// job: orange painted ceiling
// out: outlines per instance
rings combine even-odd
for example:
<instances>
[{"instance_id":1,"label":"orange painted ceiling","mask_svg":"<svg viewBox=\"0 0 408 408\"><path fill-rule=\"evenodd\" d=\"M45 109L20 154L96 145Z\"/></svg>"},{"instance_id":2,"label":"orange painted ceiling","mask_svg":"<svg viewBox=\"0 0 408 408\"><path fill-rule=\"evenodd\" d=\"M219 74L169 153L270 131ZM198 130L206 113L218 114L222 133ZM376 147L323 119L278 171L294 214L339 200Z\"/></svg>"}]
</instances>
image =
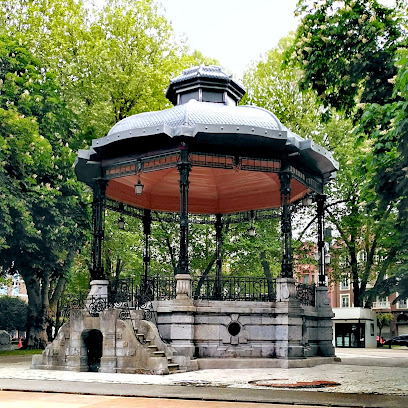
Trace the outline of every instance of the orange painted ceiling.
<instances>
[{"instance_id":1,"label":"orange painted ceiling","mask_svg":"<svg viewBox=\"0 0 408 408\"><path fill-rule=\"evenodd\" d=\"M189 212L195 214L225 214L253 210L275 208L280 206L280 185L277 173L265 173L261 172L200 167L193 167L189 176ZM179 212L180 208L179 187L179 172L175 167L158 171L140 174L140 180L144 186L143 195L137 196L134 191L134 185L138 182L139 175L133 175L110 180L107 189L108 198L138 207L159 211ZM291 203L303 197L309 190L303 185L297 181L292 179L291 186L292 190L291 197Z\"/></svg>"}]
</instances>

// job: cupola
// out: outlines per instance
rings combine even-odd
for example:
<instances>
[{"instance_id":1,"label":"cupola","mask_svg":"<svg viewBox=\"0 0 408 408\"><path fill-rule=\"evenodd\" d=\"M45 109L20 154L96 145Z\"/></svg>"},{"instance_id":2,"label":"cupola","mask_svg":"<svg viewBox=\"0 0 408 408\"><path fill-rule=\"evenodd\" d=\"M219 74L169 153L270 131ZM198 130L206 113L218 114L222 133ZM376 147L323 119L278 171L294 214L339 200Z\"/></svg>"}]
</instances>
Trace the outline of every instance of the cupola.
<instances>
[{"instance_id":1,"label":"cupola","mask_svg":"<svg viewBox=\"0 0 408 408\"><path fill-rule=\"evenodd\" d=\"M201 65L184 70L182 74L171 80L165 96L175 105L181 105L186 103L191 100L196 100L200 102L207 102L218 103L230 106L236 106L239 102L245 93L243 85L232 79L232 76L223 71L219 66L210 66Z\"/></svg>"}]
</instances>

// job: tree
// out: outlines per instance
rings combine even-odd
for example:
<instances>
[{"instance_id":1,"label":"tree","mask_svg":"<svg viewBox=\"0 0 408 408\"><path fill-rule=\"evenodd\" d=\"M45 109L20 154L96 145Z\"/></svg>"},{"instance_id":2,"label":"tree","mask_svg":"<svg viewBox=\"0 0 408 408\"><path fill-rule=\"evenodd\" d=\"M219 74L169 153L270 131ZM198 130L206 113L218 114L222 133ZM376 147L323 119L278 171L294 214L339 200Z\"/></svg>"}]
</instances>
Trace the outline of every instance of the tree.
<instances>
[{"instance_id":1,"label":"tree","mask_svg":"<svg viewBox=\"0 0 408 408\"><path fill-rule=\"evenodd\" d=\"M352 115L358 103L384 103L393 99L393 85L388 81L396 75L395 53L401 43L401 25L395 10L382 5L376 0L366 0L362 1L348 0L339 1L331 0L321 0L317 1L299 0L296 14L302 16L302 22L297 31L293 45L287 54L287 60L297 61L304 71L300 83L301 88L306 90L310 87L315 90L323 106L343 111L347 115ZM397 2L397 8L401 7L403 2Z\"/></svg>"},{"instance_id":2,"label":"tree","mask_svg":"<svg viewBox=\"0 0 408 408\"><path fill-rule=\"evenodd\" d=\"M382 330L384 326L388 326L390 323L394 318L394 314L392 313L378 313L376 314L377 320L377 325L379 329L379 342L381 342L381 341L382 335L381 337Z\"/></svg>"},{"instance_id":3,"label":"tree","mask_svg":"<svg viewBox=\"0 0 408 408\"><path fill-rule=\"evenodd\" d=\"M31 348L44 348L47 341L46 330L51 313L63 289L66 277L77 249L81 244L88 226L85 200L82 191L82 187L75 179L73 172L74 155L67 143L75 137L74 117L66 107L52 73L42 68L40 62L14 40L1 36L0 41L1 64L0 77L2 89L0 100L0 115L2 124L0 128L1 158L0 174L1 182L0 206L2 210L0 217L0 229L3 240L0 249L0 263L5 270L19 272L25 281L29 298L28 309L27 346Z\"/></svg>"},{"instance_id":4,"label":"tree","mask_svg":"<svg viewBox=\"0 0 408 408\"><path fill-rule=\"evenodd\" d=\"M21 186L18 182L13 191L5 182L1 187L5 197L17 197L18 214L9 214L7 201L0 202L4 217L3 228L10 236L3 234L0 243L3 248L4 265L27 270L27 284L33 291L30 297L31 319L41 330L41 334L34 334L34 342L46 343L44 327L64 285L67 270L76 256L74 266L82 268L88 263L83 251L77 251L83 241L83 223L87 222L85 204L81 187L75 181L71 166L75 156L72 151L87 146L93 138L104 136L116 121L126 116L143 111L165 108L169 103L164 97L164 91L172 74L207 58L198 52L189 55L184 44L180 43L154 1L142 0L135 3L127 0L108 1L102 8L88 7L74 0L4 0L0 12L0 32L16 38L19 48L18 59L29 49L38 59L28 56L18 69L17 80L11 78L13 70L4 84L9 91L0 94L6 106L3 131L6 135L14 125L13 132L25 132L28 142L15 148L29 151L29 156L8 154L6 160L16 159L15 167L19 168L28 160L30 165L28 181L20 184L28 185L34 192L21 191L21 197L16 195ZM29 234L30 251L22 251L26 256L21 258L18 245L10 252L10 239L20 232ZM108 224L107 261L111 265L119 259L123 268L123 258L109 252L109 244L118 247L109 236ZM74 269L70 281L72 287L83 286L83 281L75 276L80 269ZM7 72L14 62L7 49L3 62L8 65L1 72ZM44 145L42 158L39 150L29 147ZM15 215L22 226L10 222ZM30 75L22 75L26 65ZM131 260L140 265L140 258ZM50 258L40 257L41 251ZM11 103L15 106L15 110L9 109ZM18 180L26 175L17 174ZM33 257L35 250L38 258Z\"/></svg>"},{"instance_id":5,"label":"tree","mask_svg":"<svg viewBox=\"0 0 408 408\"><path fill-rule=\"evenodd\" d=\"M177 36L154 0L106 0L99 9L74 0L4 0L4 6L0 13L3 24L3 31L21 40L34 54L40 57L44 65L56 73L56 80L62 89L69 107L78 114L82 140L78 140L76 145L69 145L74 149L81 148L95 138L104 136L116 122L130 115L142 112L163 109L171 105L163 95L171 77L185 68L204 62L212 61L197 51L189 53L184 41Z\"/></svg>"},{"instance_id":6,"label":"tree","mask_svg":"<svg viewBox=\"0 0 408 408\"><path fill-rule=\"evenodd\" d=\"M300 92L298 84L301 78L301 71L298 69L282 69L284 53L291 45L294 40L294 34L292 33L280 40L277 47L267 52L260 61L254 62L244 74L243 81L248 90L241 103L259 106L274 112L281 122L291 130L303 137L308 137L312 134L315 135L322 129L319 110L316 107L317 100L314 92Z\"/></svg>"},{"instance_id":7,"label":"tree","mask_svg":"<svg viewBox=\"0 0 408 408\"><path fill-rule=\"evenodd\" d=\"M392 240L393 253L395 253L396 262L393 266L393 272L384 282L382 287L373 287L374 294L386 295L394 291L398 291L398 296L394 302L408 298L408 271L406 267L408 256L408 219L407 215L408 209L408 184L406 175L408 166L408 134L407 130L408 120L407 102L408 98L408 82L407 78L408 68L408 54L407 49L399 50L398 71L395 82L394 92L401 100L382 106L370 106L366 111L362 119L369 121L377 118L380 113L382 120L373 135L373 153L370 158L376 175L374 188L378 196L378 206L386 207L393 203L395 207L395 214L394 235L388 239Z\"/></svg>"},{"instance_id":8,"label":"tree","mask_svg":"<svg viewBox=\"0 0 408 408\"><path fill-rule=\"evenodd\" d=\"M341 266L339 273L343 270L350 274L353 281L354 305L359 307L366 296L366 306L370 307L373 298L383 290L390 290L384 282L385 276L394 274L402 260L407 246L405 218L400 211L401 198L404 194L396 193L391 181L401 177L401 168L390 178L398 153L398 143L395 133L388 131L394 127L396 106L401 106L401 95L393 90L397 69L395 65L398 47L406 42L402 21L404 2L397 2L395 9L383 6L375 0L357 2L350 0L341 1L324 0L316 2L299 1L298 11L302 16L302 23L297 32L295 42L286 55L286 60L296 61L304 72L300 84L303 89L311 88L316 91L320 102L324 108L322 117L326 120L333 116L333 108L340 114L349 115L357 126L347 147L340 156L341 169L332 193L341 204L328 209L330 219L336 226L347 253L342 257L348 261L348 267ZM363 263L358 260L358 253L366 254ZM370 280L375 287L367 292L367 284Z\"/></svg>"},{"instance_id":9,"label":"tree","mask_svg":"<svg viewBox=\"0 0 408 408\"><path fill-rule=\"evenodd\" d=\"M26 329L27 319L27 303L20 299L21 298L6 296L2 296L0 299L0 328L9 332L14 330L23 331Z\"/></svg>"},{"instance_id":10,"label":"tree","mask_svg":"<svg viewBox=\"0 0 408 408\"><path fill-rule=\"evenodd\" d=\"M283 64L285 53L292 43L294 35L280 41L277 48L269 51L264 59L255 64L244 76L244 82L248 88L248 94L246 102L255 104L273 111L284 124L305 138L311 138L331 151L339 162L340 169L335 180L326 187L326 192L328 197L327 210L329 224L336 226L339 232L341 243L337 243L337 251L347 252L346 257L352 260L352 270L345 270L352 275L353 279L356 306L360 305L361 296L365 291L366 284L372 277L372 263L363 265L358 262L358 254L369 241L361 239L357 231L365 229L367 237L373 231L364 224L371 219L361 204L363 200L360 193L360 186L365 183L365 176L358 166L365 152L354 149L355 138L352 132L353 126L351 121L336 113L333 109L330 111L331 121L327 122L322 119L323 108L319 106L317 93L309 89L302 90L299 87L299 81L302 77L302 72L296 67L289 67ZM299 239L304 239L306 231L312 225L316 218L309 210L299 210L299 216L294 214L296 220L311 219L311 221L299 235ZM343 267L334 269L333 280L341 280L345 272ZM298 253L296 258L301 262L302 255ZM382 230L377 226L380 235Z\"/></svg>"}]
</instances>

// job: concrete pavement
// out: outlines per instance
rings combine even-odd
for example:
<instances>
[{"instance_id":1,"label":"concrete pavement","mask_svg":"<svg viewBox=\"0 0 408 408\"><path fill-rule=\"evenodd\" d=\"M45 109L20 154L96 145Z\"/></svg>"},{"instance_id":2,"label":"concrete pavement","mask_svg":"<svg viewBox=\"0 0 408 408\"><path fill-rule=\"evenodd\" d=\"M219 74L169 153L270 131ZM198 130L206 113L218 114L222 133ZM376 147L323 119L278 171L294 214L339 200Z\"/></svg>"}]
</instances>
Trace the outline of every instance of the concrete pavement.
<instances>
[{"instance_id":1,"label":"concrete pavement","mask_svg":"<svg viewBox=\"0 0 408 408\"><path fill-rule=\"evenodd\" d=\"M116 396L130 396L219 401L231 401L348 407L396 407L401 408L408 407L408 349L337 349L336 354L342 358L342 362L306 368L281 369L277 368L216 370L212 369L163 376L132 374L110 374L39 370L29 370L30 358L24 357L17 359L0 357L0 390L38 391L57 393L64 392L68 393ZM295 390L288 388L276 389L271 386L287 384L294 384L301 381L323 381L335 381L338 386L327 388L309 388L305 390ZM261 383L265 386L256 385Z\"/></svg>"},{"instance_id":2,"label":"concrete pavement","mask_svg":"<svg viewBox=\"0 0 408 408\"><path fill-rule=\"evenodd\" d=\"M0 391L0 406L4 406L16 408L44 408L45 406L55 408L129 408L156 408L163 405L167 408L198 408L313 408L313 406L307 405L284 405L280 404L229 402L221 401L197 401L174 399L140 398L134 397L100 396L91 395L65 394L50 394L27 392Z\"/></svg>"}]
</instances>

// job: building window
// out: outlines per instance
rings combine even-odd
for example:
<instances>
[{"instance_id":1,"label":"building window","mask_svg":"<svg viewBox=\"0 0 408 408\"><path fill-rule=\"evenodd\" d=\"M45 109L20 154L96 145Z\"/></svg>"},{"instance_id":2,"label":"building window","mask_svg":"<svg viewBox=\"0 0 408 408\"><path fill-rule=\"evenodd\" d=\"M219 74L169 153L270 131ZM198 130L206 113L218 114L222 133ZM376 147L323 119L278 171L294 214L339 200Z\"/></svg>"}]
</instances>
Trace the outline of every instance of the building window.
<instances>
[{"instance_id":1,"label":"building window","mask_svg":"<svg viewBox=\"0 0 408 408\"><path fill-rule=\"evenodd\" d=\"M303 279L303 283L305 284L309 284L309 275L304 275Z\"/></svg>"},{"instance_id":2,"label":"building window","mask_svg":"<svg viewBox=\"0 0 408 408\"><path fill-rule=\"evenodd\" d=\"M4 285L3 285L1 286L0 287L0 295L7 295L8 293L8 287Z\"/></svg>"},{"instance_id":3,"label":"building window","mask_svg":"<svg viewBox=\"0 0 408 408\"><path fill-rule=\"evenodd\" d=\"M403 300L399 300L398 303L398 308L402 308L404 309L408 308L408 304L407 301L408 299L401 299Z\"/></svg>"},{"instance_id":4,"label":"building window","mask_svg":"<svg viewBox=\"0 0 408 408\"><path fill-rule=\"evenodd\" d=\"M349 267L350 265L350 263L348 257L344 255L340 255L339 260L339 266L345 268Z\"/></svg>"},{"instance_id":5,"label":"building window","mask_svg":"<svg viewBox=\"0 0 408 408\"><path fill-rule=\"evenodd\" d=\"M340 295L340 299L341 307L346 308L350 307L350 295Z\"/></svg>"},{"instance_id":6,"label":"building window","mask_svg":"<svg viewBox=\"0 0 408 408\"><path fill-rule=\"evenodd\" d=\"M357 257L357 261L359 264L363 264L367 262L367 253L364 251L360 251L359 253L358 251Z\"/></svg>"},{"instance_id":7,"label":"building window","mask_svg":"<svg viewBox=\"0 0 408 408\"><path fill-rule=\"evenodd\" d=\"M340 290L348 290L350 289L349 278L350 277L344 277L342 281L340 283Z\"/></svg>"}]
</instances>

